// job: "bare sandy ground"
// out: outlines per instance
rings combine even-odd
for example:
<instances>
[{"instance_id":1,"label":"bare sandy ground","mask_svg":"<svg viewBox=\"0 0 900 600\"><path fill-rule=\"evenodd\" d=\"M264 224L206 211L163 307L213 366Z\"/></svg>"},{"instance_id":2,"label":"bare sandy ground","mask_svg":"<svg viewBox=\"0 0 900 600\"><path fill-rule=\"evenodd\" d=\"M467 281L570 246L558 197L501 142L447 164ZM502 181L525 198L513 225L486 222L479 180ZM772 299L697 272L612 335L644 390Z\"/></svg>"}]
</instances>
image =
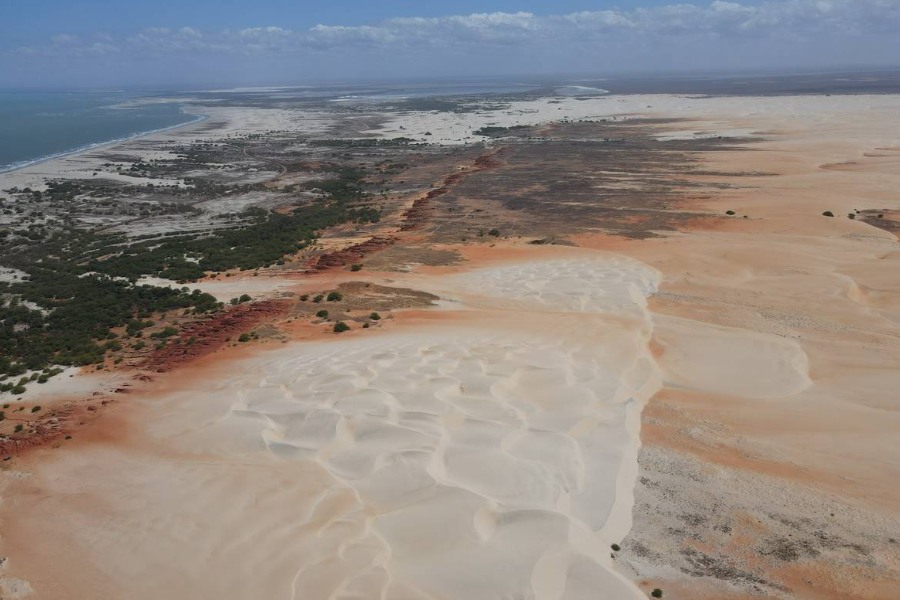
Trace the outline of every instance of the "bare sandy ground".
<instances>
[{"instance_id":1,"label":"bare sandy ground","mask_svg":"<svg viewBox=\"0 0 900 600\"><path fill-rule=\"evenodd\" d=\"M684 234L623 245L594 237L584 244L624 252L663 272L659 293L651 300L654 346L664 385L644 413L643 441L634 530L625 541L622 559L640 579L667 580L668 597L893 598L900 583L900 504L895 485L900 472L900 414L896 391L900 378L900 250L895 235L846 216L860 209L895 210L900 206L900 128L895 97L712 99L710 119L689 124L698 131L745 127L762 133L769 139L747 151L717 153L708 157L709 171L778 174L774 176L740 176L728 181L735 186L696 206L717 212L736 211L733 220L700 223ZM762 376L754 376L748 365L762 366ZM735 114L722 117L730 105ZM821 216L828 209L837 217Z\"/></svg>"},{"instance_id":2,"label":"bare sandy ground","mask_svg":"<svg viewBox=\"0 0 900 600\"><path fill-rule=\"evenodd\" d=\"M637 242L590 235L577 240L582 248L495 248L469 252L467 266L364 277L432 292L444 298L438 310L398 315L393 327L314 342L296 342L230 360L197 364L162 383L165 387L110 410L95 434L63 450L48 449L2 472L3 597L68 598L638 598L657 586L670 598L894 598L900 578L897 478L900 473L897 390L900 356L900 248L894 235L846 216L857 209L900 209L900 97L699 98L635 96L582 102L585 118L607 113L686 118L663 136L762 134L769 139L746 150L709 155L709 172L746 173L693 208L736 217L697 222L690 230ZM440 132L434 119L416 124L452 142L481 121ZM478 118L498 125L521 116Z\"/></svg>"},{"instance_id":3,"label":"bare sandy ground","mask_svg":"<svg viewBox=\"0 0 900 600\"><path fill-rule=\"evenodd\" d=\"M54 529L67 536L16 556L23 578L49 598L126 597L456 598L477 597L594 598L599 590L618 598L641 598L636 586L612 568L608 547L630 529L640 409L658 387L658 377L646 344L650 332L644 298L655 289L656 273L633 260L568 250L550 261L535 251L532 261L419 280L421 289L452 289L458 310L445 310L440 321L376 335L356 335L320 343L299 343L181 378L178 390L139 400L127 409L128 434L112 444L87 444L40 459L5 508L20 517L6 523L5 541L15 547Z\"/></svg>"}]
</instances>

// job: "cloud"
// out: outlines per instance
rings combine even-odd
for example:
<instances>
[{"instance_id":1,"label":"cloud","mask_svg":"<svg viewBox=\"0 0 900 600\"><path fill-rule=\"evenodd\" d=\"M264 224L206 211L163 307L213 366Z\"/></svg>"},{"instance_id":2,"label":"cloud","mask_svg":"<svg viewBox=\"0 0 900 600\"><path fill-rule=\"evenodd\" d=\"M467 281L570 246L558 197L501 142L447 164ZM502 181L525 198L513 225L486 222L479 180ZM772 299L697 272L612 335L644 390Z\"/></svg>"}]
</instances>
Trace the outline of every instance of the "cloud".
<instances>
[{"instance_id":1,"label":"cloud","mask_svg":"<svg viewBox=\"0 0 900 600\"><path fill-rule=\"evenodd\" d=\"M372 25L350 26L321 24L304 31L294 31L277 27L260 27L231 31L202 31L189 27L174 29L153 28L115 39L78 38L62 33L40 47L30 47L28 51L49 54L68 54L78 47L90 48L99 41L121 53L135 49L156 54L182 52L189 49L197 52L232 53L369 48L459 47L474 43L484 46L557 42L563 43L622 37L720 38L737 36L763 38L777 36L900 34L900 3L895 0L789 0L751 4L722 0L716 0L708 4L683 3L629 10L583 11L565 15L537 16L527 12L500 12L427 18L394 18Z\"/></svg>"},{"instance_id":2,"label":"cloud","mask_svg":"<svg viewBox=\"0 0 900 600\"><path fill-rule=\"evenodd\" d=\"M748 0L714 0L619 10L584 11L557 15L537 15L527 12L492 12L436 17L404 17L363 25L321 24L300 31L276 26L221 30L205 30L191 27L146 29L125 35L102 34L73 36L62 32L43 43L5 51L30 60L98 61L180 64L187 62L246 64L270 62L287 72L286 64L300 65L309 72L317 65L326 70L342 69L384 75L385 65L414 66L429 74L428 65L447 67L454 60L474 70L511 71L585 69L599 67L675 68L678 64L696 68L736 65L750 66L781 65L789 61L826 64L836 61L884 64L900 56L900 0L767 0L752 3Z\"/></svg>"}]
</instances>

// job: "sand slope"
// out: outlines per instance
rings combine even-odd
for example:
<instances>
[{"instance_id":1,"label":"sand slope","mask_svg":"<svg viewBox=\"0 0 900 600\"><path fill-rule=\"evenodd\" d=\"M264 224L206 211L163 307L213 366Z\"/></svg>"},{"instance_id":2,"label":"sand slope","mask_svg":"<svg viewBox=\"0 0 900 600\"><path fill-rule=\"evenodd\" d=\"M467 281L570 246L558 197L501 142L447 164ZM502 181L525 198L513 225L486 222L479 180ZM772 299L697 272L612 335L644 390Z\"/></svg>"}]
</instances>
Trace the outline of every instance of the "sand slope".
<instances>
[{"instance_id":1,"label":"sand slope","mask_svg":"<svg viewBox=\"0 0 900 600\"><path fill-rule=\"evenodd\" d=\"M27 481L32 492L12 498L25 515L10 535L35 535L50 514L67 537L64 547L41 548L60 563L60 570L27 573L37 597L74 598L91 588L95 598L250 598L598 598L640 598L640 591L611 567L609 545L629 531L640 409L660 382L646 345L650 332L643 298L655 288L657 274L634 260L579 255L572 258L500 266L432 281L432 286L461 290L455 299L464 308L444 322L413 331L346 337L323 343L297 343L235 363L179 391L144 401L128 421L142 429L123 443L85 446L47 458Z\"/></svg>"}]
</instances>

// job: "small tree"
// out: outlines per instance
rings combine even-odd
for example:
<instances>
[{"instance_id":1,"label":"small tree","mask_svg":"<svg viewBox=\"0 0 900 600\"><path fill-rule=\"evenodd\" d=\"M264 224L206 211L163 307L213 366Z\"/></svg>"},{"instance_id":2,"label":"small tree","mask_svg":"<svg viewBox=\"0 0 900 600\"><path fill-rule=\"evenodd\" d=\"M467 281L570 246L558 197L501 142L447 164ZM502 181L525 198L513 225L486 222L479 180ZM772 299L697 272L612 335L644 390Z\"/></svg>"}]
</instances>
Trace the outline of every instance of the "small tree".
<instances>
[{"instance_id":1,"label":"small tree","mask_svg":"<svg viewBox=\"0 0 900 600\"><path fill-rule=\"evenodd\" d=\"M340 321L336 323L335 324L333 330L336 333L340 333L346 331L347 331L351 328L345 323L346 322Z\"/></svg>"},{"instance_id":2,"label":"small tree","mask_svg":"<svg viewBox=\"0 0 900 600\"><path fill-rule=\"evenodd\" d=\"M369 317L371 320L376 321L377 321L381 319L381 316L376 312L372 312Z\"/></svg>"},{"instance_id":3,"label":"small tree","mask_svg":"<svg viewBox=\"0 0 900 600\"><path fill-rule=\"evenodd\" d=\"M330 302L343 300L342 299L343 297L341 293L336 291L331 291L333 292L328 293L326 300Z\"/></svg>"},{"instance_id":4,"label":"small tree","mask_svg":"<svg viewBox=\"0 0 900 600\"><path fill-rule=\"evenodd\" d=\"M329 314L328 310L320 310L316 313L316 317L324 319L327 319Z\"/></svg>"}]
</instances>

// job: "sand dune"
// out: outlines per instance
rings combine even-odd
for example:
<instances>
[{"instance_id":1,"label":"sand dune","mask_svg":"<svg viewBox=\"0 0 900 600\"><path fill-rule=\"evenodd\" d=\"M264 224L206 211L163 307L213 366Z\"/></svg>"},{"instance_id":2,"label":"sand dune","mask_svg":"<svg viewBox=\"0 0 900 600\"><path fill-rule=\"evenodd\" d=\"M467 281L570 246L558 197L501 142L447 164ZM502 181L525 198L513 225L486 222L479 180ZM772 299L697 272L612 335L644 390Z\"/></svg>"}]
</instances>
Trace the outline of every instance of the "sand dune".
<instances>
[{"instance_id":1,"label":"sand dune","mask_svg":"<svg viewBox=\"0 0 900 600\"><path fill-rule=\"evenodd\" d=\"M62 561L110 586L102 598L126 589L130 598L265 597L316 598L561 598L642 597L636 587L611 568L609 545L628 533L641 408L660 383L646 344L650 334L644 297L654 289L657 274L634 260L591 256L499 266L433 280L433 287L458 288L463 309L444 325L319 343L296 343L232 365L209 381L194 381L187 389L142 403L145 431L123 447L92 446L63 455L37 470L32 485L48 513L82 522L69 541L81 558ZM151 567L160 577L140 590L129 589L129 579ZM38 591L61 575L41 573L30 579ZM95 499L104 510L89 510Z\"/></svg>"}]
</instances>

